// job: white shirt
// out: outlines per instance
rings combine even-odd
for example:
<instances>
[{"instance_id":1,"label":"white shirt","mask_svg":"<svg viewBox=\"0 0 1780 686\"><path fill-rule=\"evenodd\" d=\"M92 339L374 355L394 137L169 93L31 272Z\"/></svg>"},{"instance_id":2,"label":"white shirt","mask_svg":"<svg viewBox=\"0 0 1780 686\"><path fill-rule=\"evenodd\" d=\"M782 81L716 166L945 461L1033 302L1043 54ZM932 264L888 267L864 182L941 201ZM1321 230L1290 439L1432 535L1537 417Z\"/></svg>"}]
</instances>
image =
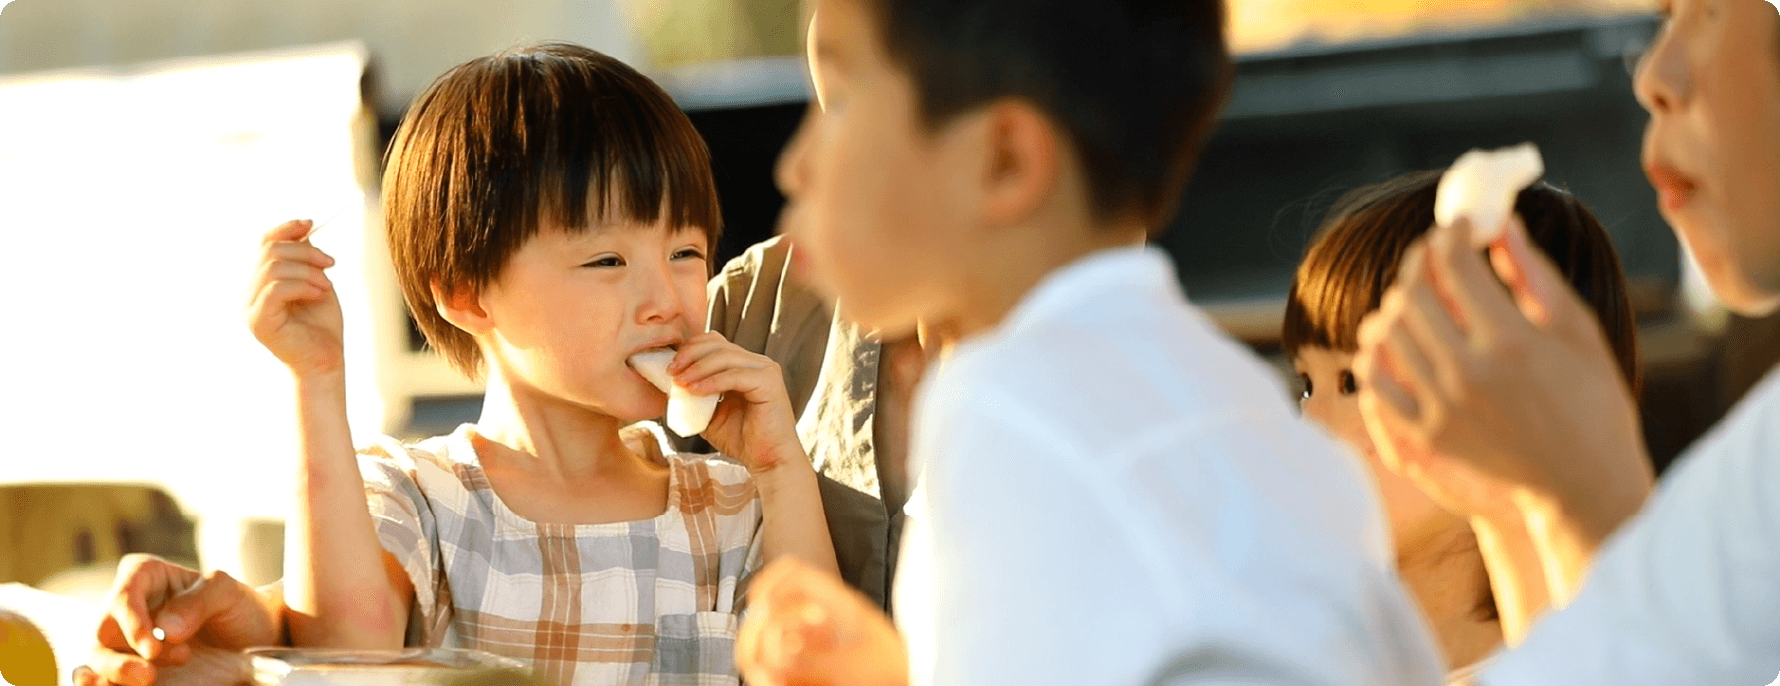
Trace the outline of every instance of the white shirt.
<instances>
[{"instance_id":1,"label":"white shirt","mask_svg":"<svg viewBox=\"0 0 1780 686\"><path fill-rule=\"evenodd\" d=\"M928 374L917 400L911 462L921 475L912 498L894 599L916 686L1176 684L1431 686L1440 682L1440 662L1424 625L1395 576L1388 535L1363 468L1343 449L1294 415L1279 377L1184 300L1169 260L1155 250L1132 248L1100 252L1047 276L995 329L961 343L951 358Z\"/></svg>"},{"instance_id":2,"label":"white shirt","mask_svg":"<svg viewBox=\"0 0 1780 686\"><path fill-rule=\"evenodd\" d=\"M1771 372L1734 411L1678 461L1651 502L1609 542L1595 564L1583 590L1567 608L1540 622L1521 646L1500 656L1479 681L1490 686L1678 685L1757 686L1775 681L1780 671L1780 372Z\"/></svg>"}]
</instances>

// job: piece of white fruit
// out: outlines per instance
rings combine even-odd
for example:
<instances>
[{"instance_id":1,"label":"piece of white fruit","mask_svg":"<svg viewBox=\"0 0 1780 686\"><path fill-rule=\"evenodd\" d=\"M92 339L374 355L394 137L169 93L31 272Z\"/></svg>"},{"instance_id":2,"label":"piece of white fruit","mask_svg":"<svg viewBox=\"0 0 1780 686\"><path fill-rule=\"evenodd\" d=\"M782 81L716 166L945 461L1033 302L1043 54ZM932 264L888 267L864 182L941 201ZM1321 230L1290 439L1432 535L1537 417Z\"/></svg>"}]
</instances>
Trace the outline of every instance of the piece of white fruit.
<instances>
[{"instance_id":1,"label":"piece of white fruit","mask_svg":"<svg viewBox=\"0 0 1780 686\"><path fill-rule=\"evenodd\" d=\"M706 395L697 395L674 383L666 368L677 353L670 349L654 349L635 354L628 359L631 367L657 388L669 396L665 420L667 427L677 435L687 437L697 435L706 429L713 415L720 398L718 394Z\"/></svg>"},{"instance_id":2,"label":"piece of white fruit","mask_svg":"<svg viewBox=\"0 0 1780 686\"><path fill-rule=\"evenodd\" d=\"M1494 151L1472 150L1459 157L1443 175L1438 185L1435 212L1437 225L1448 227L1462 217L1468 218L1472 228L1472 241L1480 249L1502 237L1518 194L1540 178L1544 172L1541 154L1533 143L1523 144Z\"/></svg>"}]
</instances>

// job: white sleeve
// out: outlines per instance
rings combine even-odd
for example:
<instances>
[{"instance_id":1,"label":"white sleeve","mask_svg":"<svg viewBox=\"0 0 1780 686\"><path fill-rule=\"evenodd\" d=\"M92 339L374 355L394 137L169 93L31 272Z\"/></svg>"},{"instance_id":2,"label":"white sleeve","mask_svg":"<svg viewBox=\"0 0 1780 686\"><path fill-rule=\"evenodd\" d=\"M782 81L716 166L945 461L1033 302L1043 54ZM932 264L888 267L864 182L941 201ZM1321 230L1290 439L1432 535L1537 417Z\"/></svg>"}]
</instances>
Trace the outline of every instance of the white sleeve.
<instances>
[{"instance_id":1,"label":"white sleeve","mask_svg":"<svg viewBox=\"0 0 1780 686\"><path fill-rule=\"evenodd\" d=\"M1758 686L1775 681L1780 671L1780 374L1771 374L1724 422L1680 459L1650 504L1609 541L1579 596L1567 608L1539 623L1521 646L1502 655L1479 681L1490 686L1593 685L1629 686L1687 684Z\"/></svg>"},{"instance_id":2,"label":"white sleeve","mask_svg":"<svg viewBox=\"0 0 1780 686\"><path fill-rule=\"evenodd\" d=\"M909 544L899 573L926 587L908 597L898 588L898 620L908 626L912 681L919 686L1159 684L1434 686L1440 677L1425 632L1395 580L1354 523L1377 517L1365 498L1364 483L1341 481L1341 469L1305 474L1282 466L1317 461L1277 457L1285 450L1330 450L1320 436L1239 424L1166 427L1110 451L1077 445L1035 415L1020 416L1012 398L985 398L935 423L919 495L911 500ZM1345 457L1329 452L1320 456L1334 463ZM932 565L931 574L907 567Z\"/></svg>"}]
</instances>

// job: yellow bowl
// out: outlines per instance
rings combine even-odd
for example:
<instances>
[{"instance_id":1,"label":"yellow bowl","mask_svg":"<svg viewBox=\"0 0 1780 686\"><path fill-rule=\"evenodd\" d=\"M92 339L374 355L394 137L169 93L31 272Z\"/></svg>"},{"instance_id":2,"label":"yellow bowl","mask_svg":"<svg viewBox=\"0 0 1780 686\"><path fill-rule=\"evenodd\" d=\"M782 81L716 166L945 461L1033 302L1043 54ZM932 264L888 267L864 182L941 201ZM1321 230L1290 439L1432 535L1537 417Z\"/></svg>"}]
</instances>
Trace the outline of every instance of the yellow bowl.
<instances>
[{"instance_id":1,"label":"yellow bowl","mask_svg":"<svg viewBox=\"0 0 1780 686\"><path fill-rule=\"evenodd\" d=\"M14 686L55 686L57 673L54 655L47 640L36 626L23 616L4 610L0 610L0 677Z\"/></svg>"}]
</instances>

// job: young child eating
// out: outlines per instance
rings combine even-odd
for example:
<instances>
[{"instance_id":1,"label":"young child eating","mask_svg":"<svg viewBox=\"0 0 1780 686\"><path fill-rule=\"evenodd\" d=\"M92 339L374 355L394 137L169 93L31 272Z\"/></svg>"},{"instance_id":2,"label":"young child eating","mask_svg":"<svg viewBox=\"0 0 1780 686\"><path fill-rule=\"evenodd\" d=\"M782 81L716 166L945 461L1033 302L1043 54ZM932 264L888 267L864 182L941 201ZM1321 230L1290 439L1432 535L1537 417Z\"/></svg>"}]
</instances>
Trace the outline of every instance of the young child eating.
<instances>
[{"instance_id":1,"label":"young child eating","mask_svg":"<svg viewBox=\"0 0 1780 686\"><path fill-rule=\"evenodd\" d=\"M287 537L285 600L293 645L352 648L440 645L450 632L461 645L523 660L553 684L736 683L732 644L749 577L764 560L794 555L824 571L835 568L813 472L797 438L779 367L705 331L705 286L720 217L706 148L686 117L660 87L611 57L571 44L543 44L472 60L447 72L418 97L396 133L383 184L389 246L406 300L428 342L460 371L486 380L479 421L409 446L387 439L355 454L346 423L340 307L324 271L334 261L306 242L309 222L290 222L268 233L248 318L255 336L289 368L296 382L301 459L300 493ZM675 350L664 371L680 396L723 396L702 435L741 466L708 456L670 454L652 430L627 426L665 414L668 396L640 372L633 357Z\"/></svg>"}]
</instances>

